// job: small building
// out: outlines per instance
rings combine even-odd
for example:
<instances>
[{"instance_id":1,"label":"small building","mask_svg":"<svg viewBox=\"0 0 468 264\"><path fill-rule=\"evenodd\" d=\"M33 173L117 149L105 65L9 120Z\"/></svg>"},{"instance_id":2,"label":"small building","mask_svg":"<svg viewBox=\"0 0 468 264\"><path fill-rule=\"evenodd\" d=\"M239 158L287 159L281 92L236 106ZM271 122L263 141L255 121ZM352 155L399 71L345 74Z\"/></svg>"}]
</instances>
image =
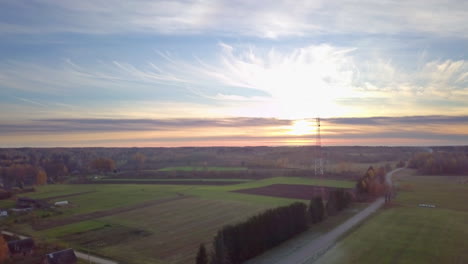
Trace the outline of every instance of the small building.
<instances>
[{"instance_id":1,"label":"small building","mask_svg":"<svg viewBox=\"0 0 468 264\"><path fill-rule=\"evenodd\" d=\"M73 249L69 248L64 250L54 252L46 254L44 262L44 264L76 264L77 262L77 258L75 254Z\"/></svg>"},{"instance_id":2,"label":"small building","mask_svg":"<svg viewBox=\"0 0 468 264\"><path fill-rule=\"evenodd\" d=\"M4 210L0 209L0 217L7 217L8 215L8 211L6 210Z\"/></svg>"},{"instance_id":3,"label":"small building","mask_svg":"<svg viewBox=\"0 0 468 264\"><path fill-rule=\"evenodd\" d=\"M34 252L35 244L33 239L31 238L27 238L25 239L15 240L7 242L9 250L11 256L23 256L30 255Z\"/></svg>"},{"instance_id":4,"label":"small building","mask_svg":"<svg viewBox=\"0 0 468 264\"><path fill-rule=\"evenodd\" d=\"M66 201L59 201L54 203L55 206L65 206L69 204L69 202L65 200Z\"/></svg>"}]
</instances>

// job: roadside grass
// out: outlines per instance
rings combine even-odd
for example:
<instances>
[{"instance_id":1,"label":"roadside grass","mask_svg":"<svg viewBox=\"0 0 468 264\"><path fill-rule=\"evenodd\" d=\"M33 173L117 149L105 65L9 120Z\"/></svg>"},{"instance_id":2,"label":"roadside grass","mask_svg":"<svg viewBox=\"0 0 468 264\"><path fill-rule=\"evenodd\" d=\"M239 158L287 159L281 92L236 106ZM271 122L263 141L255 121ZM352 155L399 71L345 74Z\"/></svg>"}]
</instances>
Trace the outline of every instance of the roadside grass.
<instances>
[{"instance_id":1,"label":"roadside grass","mask_svg":"<svg viewBox=\"0 0 468 264\"><path fill-rule=\"evenodd\" d=\"M408 191L400 191L397 198L389 208L381 209L378 214L369 219L338 243L314 263L389 263L393 264L404 263L468 263L468 206L466 202L468 198L468 184L461 185L453 182L453 178L441 176L408 176L398 179L398 185L412 185L412 189ZM436 208L417 207L420 203L436 205Z\"/></svg>"},{"instance_id":2,"label":"roadside grass","mask_svg":"<svg viewBox=\"0 0 468 264\"><path fill-rule=\"evenodd\" d=\"M157 170L160 171L244 171L249 170L245 167L213 167L193 166L178 166L176 167L168 167Z\"/></svg>"}]
</instances>

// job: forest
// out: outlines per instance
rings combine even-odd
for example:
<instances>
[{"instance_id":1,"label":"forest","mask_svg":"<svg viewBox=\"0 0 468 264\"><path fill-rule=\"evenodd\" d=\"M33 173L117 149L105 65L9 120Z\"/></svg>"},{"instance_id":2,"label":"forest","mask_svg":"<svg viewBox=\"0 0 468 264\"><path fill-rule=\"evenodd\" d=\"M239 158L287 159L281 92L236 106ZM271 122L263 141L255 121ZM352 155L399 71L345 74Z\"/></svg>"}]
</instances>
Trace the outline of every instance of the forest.
<instances>
[{"instance_id":1,"label":"forest","mask_svg":"<svg viewBox=\"0 0 468 264\"><path fill-rule=\"evenodd\" d=\"M101 174L107 177L124 179L141 178L246 178L258 179L279 176L303 177L313 174L312 162L316 153L314 145L301 147L197 147L167 148L32 148L0 149L0 184L6 189L48 183L86 183L92 174ZM359 178L361 170L359 164L390 162L410 157L418 148L403 147L325 147L321 151L327 167L328 177L341 178ZM220 171L205 170L191 171L170 171L163 168L186 166L205 168L212 166L218 166L243 168L246 170Z\"/></svg>"},{"instance_id":2,"label":"forest","mask_svg":"<svg viewBox=\"0 0 468 264\"><path fill-rule=\"evenodd\" d=\"M464 175L468 174L468 153L464 152L457 152L440 151L436 152L430 152L417 153L411 158L407 167L417 169L419 173L423 174L432 175Z\"/></svg>"}]
</instances>

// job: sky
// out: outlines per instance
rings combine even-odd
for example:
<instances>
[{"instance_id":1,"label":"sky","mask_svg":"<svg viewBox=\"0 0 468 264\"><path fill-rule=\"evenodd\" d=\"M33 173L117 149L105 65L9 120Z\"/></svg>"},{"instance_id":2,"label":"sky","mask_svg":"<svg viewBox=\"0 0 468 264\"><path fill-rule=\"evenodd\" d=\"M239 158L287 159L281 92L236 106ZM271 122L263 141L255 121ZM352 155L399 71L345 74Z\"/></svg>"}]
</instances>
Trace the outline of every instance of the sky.
<instances>
[{"instance_id":1,"label":"sky","mask_svg":"<svg viewBox=\"0 0 468 264\"><path fill-rule=\"evenodd\" d=\"M373 1L369 0L300 1L173 0L169 1L147 0L130 1L126 0L2 0L0 7L0 147L116 146L131 147L298 145L315 145L316 118L321 117L321 135L323 145L466 145L468 141L468 2L452 0Z\"/></svg>"}]
</instances>

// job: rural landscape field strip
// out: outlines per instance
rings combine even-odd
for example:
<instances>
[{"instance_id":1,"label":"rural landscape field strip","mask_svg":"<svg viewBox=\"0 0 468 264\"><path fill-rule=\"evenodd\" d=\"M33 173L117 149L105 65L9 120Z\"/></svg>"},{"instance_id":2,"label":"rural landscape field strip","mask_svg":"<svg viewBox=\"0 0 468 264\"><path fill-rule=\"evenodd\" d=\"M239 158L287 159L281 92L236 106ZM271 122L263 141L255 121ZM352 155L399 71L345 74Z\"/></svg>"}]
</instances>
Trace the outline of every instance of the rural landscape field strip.
<instances>
[{"instance_id":1,"label":"rural landscape field strip","mask_svg":"<svg viewBox=\"0 0 468 264\"><path fill-rule=\"evenodd\" d=\"M34 223L33 226L34 230L38 230L38 231L55 227L74 223L93 219L121 213L151 206L156 204L163 203L175 200L185 199L189 197L186 196L175 197L162 199L151 201L144 202L139 204L127 207L115 208L114 209L98 211L86 214L82 214L76 215L61 219L41 221L42 222Z\"/></svg>"},{"instance_id":2,"label":"rural landscape field strip","mask_svg":"<svg viewBox=\"0 0 468 264\"><path fill-rule=\"evenodd\" d=\"M240 189L255 188L273 184L322 185L340 187L348 187L354 184L350 181L300 178L296 177L277 177L259 180L251 180L229 185L151 185L133 184L69 185L41 186L30 197L55 201L62 198L70 201L70 206L56 209L63 214L54 214L37 222L31 232L48 240L66 244L79 250L110 258L122 263L135 264L183 264L193 262L200 243L205 243L210 251L212 238L223 225L236 223L267 209L304 200L269 196L261 196L231 191Z\"/></svg>"},{"instance_id":3,"label":"rural landscape field strip","mask_svg":"<svg viewBox=\"0 0 468 264\"><path fill-rule=\"evenodd\" d=\"M168 167L157 170L160 171L208 171L221 171L225 172L234 171L244 171L249 170L245 167L210 167L190 166L179 166L177 167Z\"/></svg>"},{"instance_id":4,"label":"rural landscape field strip","mask_svg":"<svg viewBox=\"0 0 468 264\"><path fill-rule=\"evenodd\" d=\"M106 248L105 251L112 252L120 258L126 258L119 255L126 247L140 252L155 259L164 260L164 263L189 263L193 261L200 242L209 242L216 233L219 228L226 224L233 223L241 220L262 210L265 206L250 205L244 202L202 199L194 197L191 198L153 206L148 208L102 218L110 223L142 228L151 233L151 235L124 244ZM142 246L150 244L155 246L150 248Z\"/></svg>"},{"instance_id":5,"label":"rural landscape field strip","mask_svg":"<svg viewBox=\"0 0 468 264\"><path fill-rule=\"evenodd\" d=\"M99 180L93 181L93 183L98 184L152 184L183 185L229 185L243 183L247 181L243 180L237 180L239 181L231 180L216 180L210 179L206 180L188 179L181 180L159 179L151 179L147 180L143 179L128 179L130 180L122 179L103 179Z\"/></svg>"},{"instance_id":6,"label":"rural landscape field strip","mask_svg":"<svg viewBox=\"0 0 468 264\"><path fill-rule=\"evenodd\" d=\"M248 194L259 195L288 198L295 199L299 199L308 200L318 195L322 195L322 197L327 197L327 194L332 190L339 189L336 187L321 186L309 185L285 184L274 184L270 185L256 188L242 189L233 191L235 192ZM348 188L339 188L342 189L350 189Z\"/></svg>"}]
</instances>

